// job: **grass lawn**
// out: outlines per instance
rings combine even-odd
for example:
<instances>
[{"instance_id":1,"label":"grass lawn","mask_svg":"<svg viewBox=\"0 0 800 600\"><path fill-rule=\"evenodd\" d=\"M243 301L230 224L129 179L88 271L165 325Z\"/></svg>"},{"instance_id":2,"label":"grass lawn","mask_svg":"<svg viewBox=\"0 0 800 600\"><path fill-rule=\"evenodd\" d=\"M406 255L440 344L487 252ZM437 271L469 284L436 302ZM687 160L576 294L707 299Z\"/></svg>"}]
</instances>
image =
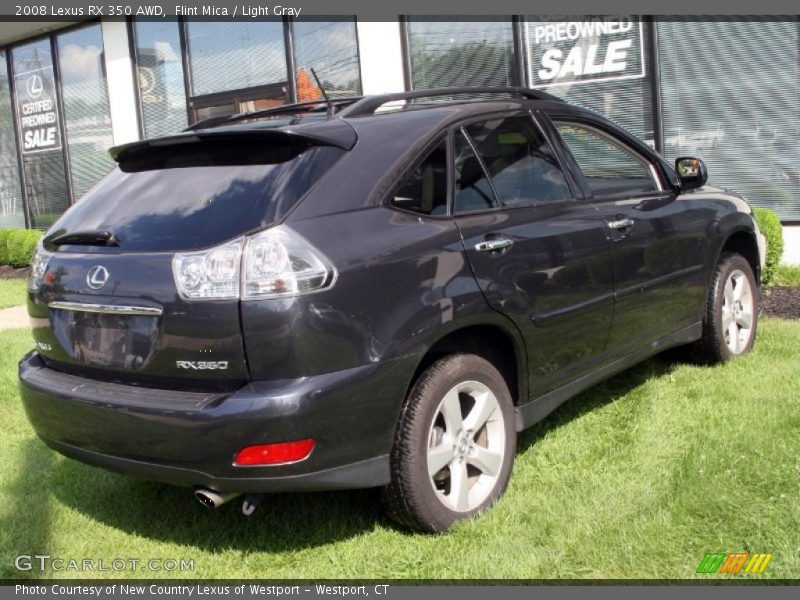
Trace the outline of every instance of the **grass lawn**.
<instances>
[{"instance_id":1,"label":"grass lawn","mask_svg":"<svg viewBox=\"0 0 800 600\"><path fill-rule=\"evenodd\" d=\"M0 281L0 309L24 304L26 299L25 295L27 283L25 279L4 279Z\"/></svg>"},{"instance_id":2,"label":"grass lawn","mask_svg":"<svg viewBox=\"0 0 800 600\"><path fill-rule=\"evenodd\" d=\"M779 265L776 271L773 285L794 286L800 286L800 266L794 265Z\"/></svg>"},{"instance_id":3,"label":"grass lawn","mask_svg":"<svg viewBox=\"0 0 800 600\"><path fill-rule=\"evenodd\" d=\"M769 552L775 554L763 577L800 578L800 321L763 320L754 354L714 368L693 366L671 356L658 357L581 395L521 437L514 475L507 493L493 510L443 536L416 535L394 527L382 514L376 491L272 496L250 520L239 515L237 502L212 513L195 503L189 491L114 475L59 457L36 439L21 410L16 389L15 361L31 346L26 329L0 333L0 457L0 577L22 577L12 566L15 555L41 553L68 558L193 558L196 571L171 576L246 578L357 578L710 578L693 573L706 552ZM140 572L125 572L122 577L146 576Z\"/></svg>"}]
</instances>

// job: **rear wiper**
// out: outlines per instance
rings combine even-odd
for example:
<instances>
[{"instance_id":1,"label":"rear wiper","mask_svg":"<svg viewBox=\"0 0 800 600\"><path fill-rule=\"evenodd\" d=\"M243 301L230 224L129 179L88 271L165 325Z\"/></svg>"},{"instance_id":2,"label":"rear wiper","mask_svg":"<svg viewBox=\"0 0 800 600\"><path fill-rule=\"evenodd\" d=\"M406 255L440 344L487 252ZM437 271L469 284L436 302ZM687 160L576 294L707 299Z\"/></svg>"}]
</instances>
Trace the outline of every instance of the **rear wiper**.
<instances>
[{"instance_id":1,"label":"rear wiper","mask_svg":"<svg viewBox=\"0 0 800 600\"><path fill-rule=\"evenodd\" d=\"M119 246L119 242L111 231L91 230L89 231L79 231L60 234L53 237L45 241L46 245L56 246L67 245L111 246Z\"/></svg>"}]
</instances>

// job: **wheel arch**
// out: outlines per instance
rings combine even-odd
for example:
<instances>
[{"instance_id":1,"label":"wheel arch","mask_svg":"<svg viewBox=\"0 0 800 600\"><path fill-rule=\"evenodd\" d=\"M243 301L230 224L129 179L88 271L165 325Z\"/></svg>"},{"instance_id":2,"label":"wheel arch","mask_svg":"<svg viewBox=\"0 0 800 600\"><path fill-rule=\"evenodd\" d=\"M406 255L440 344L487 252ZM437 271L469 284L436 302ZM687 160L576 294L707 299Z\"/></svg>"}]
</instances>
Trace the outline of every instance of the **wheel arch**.
<instances>
[{"instance_id":1,"label":"wheel arch","mask_svg":"<svg viewBox=\"0 0 800 600\"><path fill-rule=\"evenodd\" d=\"M744 257L752 268L756 280L756 284L759 288L761 284L761 273L758 242L754 230L743 225L740 225L728 231L723 234L723 240L716 255L713 265L715 267L719 262L722 255L727 252L735 253ZM713 267L711 270L713 277Z\"/></svg>"},{"instance_id":2,"label":"wheel arch","mask_svg":"<svg viewBox=\"0 0 800 600\"><path fill-rule=\"evenodd\" d=\"M492 363L500 372L507 384L515 406L526 403L528 390L527 371L527 353L521 336L516 329L497 322L471 322L462 324L449 330L430 340L429 344L419 360L406 390L406 397L421 374L438 359L449 354L463 352L478 355Z\"/></svg>"}]
</instances>

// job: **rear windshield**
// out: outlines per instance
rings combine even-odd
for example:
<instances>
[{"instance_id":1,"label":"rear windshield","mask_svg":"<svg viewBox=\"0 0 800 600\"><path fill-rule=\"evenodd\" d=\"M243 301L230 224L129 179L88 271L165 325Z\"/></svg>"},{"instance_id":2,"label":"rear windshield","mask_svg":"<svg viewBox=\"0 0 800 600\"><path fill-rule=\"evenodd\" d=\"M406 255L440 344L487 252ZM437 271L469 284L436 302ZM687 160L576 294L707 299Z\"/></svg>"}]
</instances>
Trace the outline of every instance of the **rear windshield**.
<instances>
[{"instance_id":1,"label":"rear windshield","mask_svg":"<svg viewBox=\"0 0 800 600\"><path fill-rule=\"evenodd\" d=\"M177 147L148 149L123 162L70 209L53 227L53 234L92 231L109 231L118 241L120 251L181 251L212 246L275 222L303 197L345 152L341 148L298 145L267 149L249 142L237 145L202 143L187 144Z\"/></svg>"}]
</instances>

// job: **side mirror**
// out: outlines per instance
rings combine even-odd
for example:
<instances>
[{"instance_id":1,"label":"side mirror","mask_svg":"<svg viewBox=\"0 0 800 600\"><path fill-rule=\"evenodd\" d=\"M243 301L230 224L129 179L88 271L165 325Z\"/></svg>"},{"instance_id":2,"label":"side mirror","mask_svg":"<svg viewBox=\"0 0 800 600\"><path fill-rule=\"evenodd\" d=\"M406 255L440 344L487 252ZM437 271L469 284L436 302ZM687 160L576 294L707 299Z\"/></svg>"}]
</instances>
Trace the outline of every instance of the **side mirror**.
<instances>
[{"instance_id":1,"label":"side mirror","mask_svg":"<svg viewBox=\"0 0 800 600\"><path fill-rule=\"evenodd\" d=\"M701 159L693 157L681 157L676 159L675 166L682 191L687 191L699 188L706 184L708 177L708 173L705 164Z\"/></svg>"}]
</instances>

